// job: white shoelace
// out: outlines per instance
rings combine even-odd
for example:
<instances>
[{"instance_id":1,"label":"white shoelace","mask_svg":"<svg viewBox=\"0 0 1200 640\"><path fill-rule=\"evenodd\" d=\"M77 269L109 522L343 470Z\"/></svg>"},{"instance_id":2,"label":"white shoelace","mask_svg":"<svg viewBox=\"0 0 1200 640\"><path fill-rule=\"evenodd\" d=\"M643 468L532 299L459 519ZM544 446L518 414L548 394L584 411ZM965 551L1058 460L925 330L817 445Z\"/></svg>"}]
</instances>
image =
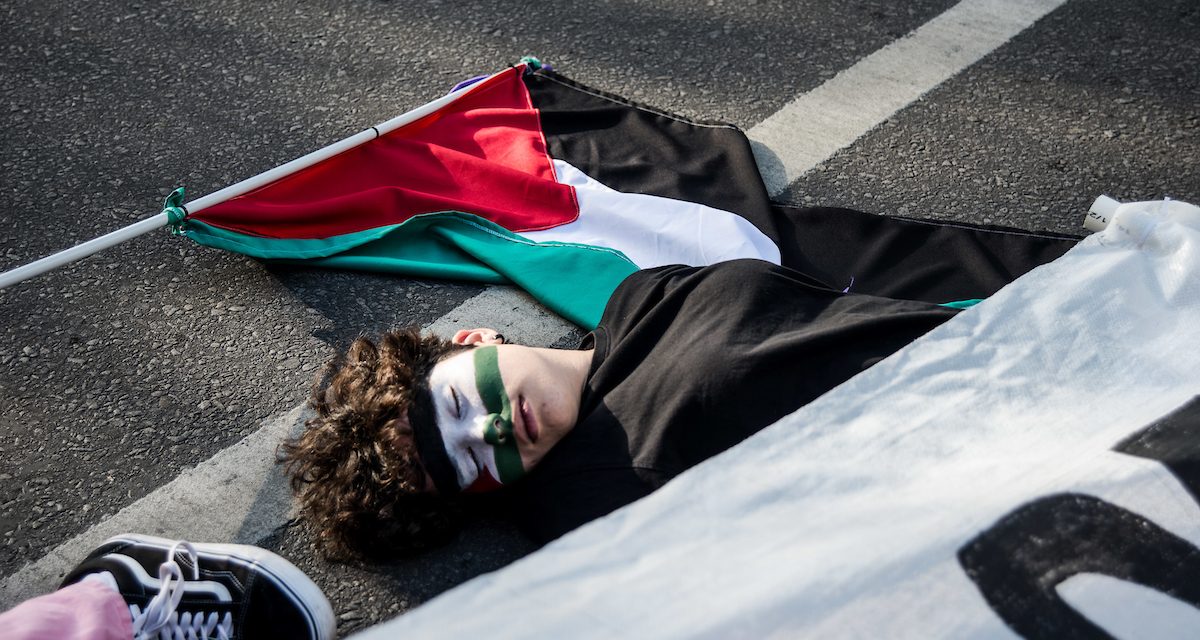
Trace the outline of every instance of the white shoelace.
<instances>
[{"instance_id":1,"label":"white shoelace","mask_svg":"<svg viewBox=\"0 0 1200 640\"><path fill-rule=\"evenodd\" d=\"M183 597L185 589L182 569L174 560L176 552L181 549L187 553L193 567L193 580L199 580L198 558L195 549L189 542L179 541L167 552L167 560L159 566L160 590L147 605L144 611L136 605L130 605L135 640L151 640L156 637L160 640L228 640L232 635L232 621L230 612L226 612L223 617L214 611L208 614L185 612L181 614L175 610Z\"/></svg>"}]
</instances>

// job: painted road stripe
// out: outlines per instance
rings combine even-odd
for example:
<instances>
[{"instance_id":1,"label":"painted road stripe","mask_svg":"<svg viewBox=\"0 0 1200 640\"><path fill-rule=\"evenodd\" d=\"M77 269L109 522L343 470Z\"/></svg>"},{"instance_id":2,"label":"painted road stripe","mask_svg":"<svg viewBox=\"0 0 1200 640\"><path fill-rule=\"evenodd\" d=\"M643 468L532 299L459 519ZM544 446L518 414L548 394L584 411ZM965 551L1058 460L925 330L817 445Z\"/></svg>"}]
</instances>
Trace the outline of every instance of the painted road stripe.
<instances>
[{"instance_id":1,"label":"painted road stripe","mask_svg":"<svg viewBox=\"0 0 1200 640\"><path fill-rule=\"evenodd\" d=\"M813 90L796 98L747 132L769 193L775 196L800 177L932 89L984 57L1067 0L965 0L909 34L880 49Z\"/></svg>"},{"instance_id":2,"label":"painted road stripe","mask_svg":"<svg viewBox=\"0 0 1200 640\"><path fill-rule=\"evenodd\" d=\"M907 36L887 46L792 102L748 131L770 193L778 194L791 182L945 80L974 63L1066 0L965 0ZM128 531L196 540L244 543L255 543L286 522L292 503L280 473L272 463L277 444L287 434L300 429L304 419L303 406L266 421L258 431L58 547L0 582L0 609L7 609L20 600L52 590L58 582L85 554L109 536ZM516 289L492 286L431 324L427 328L444 336L459 328L492 327L526 345L552 345L575 328Z\"/></svg>"}]
</instances>

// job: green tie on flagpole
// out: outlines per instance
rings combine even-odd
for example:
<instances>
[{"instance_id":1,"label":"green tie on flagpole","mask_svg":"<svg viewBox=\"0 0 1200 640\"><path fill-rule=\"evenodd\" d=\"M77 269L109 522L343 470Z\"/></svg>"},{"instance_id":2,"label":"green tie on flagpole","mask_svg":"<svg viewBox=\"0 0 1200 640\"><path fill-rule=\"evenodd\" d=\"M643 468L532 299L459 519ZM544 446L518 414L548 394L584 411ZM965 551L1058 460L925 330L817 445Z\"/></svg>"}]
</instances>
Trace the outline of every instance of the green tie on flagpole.
<instances>
[{"instance_id":1,"label":"green tie on flagpole","mask_svg":"<svg viewBox=\"0 0 1200 640\"><path fill-rule=\"evenodd\" d=\"M183 198L182 190L178 189L169 196L162 213L78 245L0 274L0 289L16 284L167 225L176 233L182 229L186 216L254 190L416 121L463 97L487 82L477 82L457 90L389 120L284 164L185 204Z\"/></svg>"}]
</instances>

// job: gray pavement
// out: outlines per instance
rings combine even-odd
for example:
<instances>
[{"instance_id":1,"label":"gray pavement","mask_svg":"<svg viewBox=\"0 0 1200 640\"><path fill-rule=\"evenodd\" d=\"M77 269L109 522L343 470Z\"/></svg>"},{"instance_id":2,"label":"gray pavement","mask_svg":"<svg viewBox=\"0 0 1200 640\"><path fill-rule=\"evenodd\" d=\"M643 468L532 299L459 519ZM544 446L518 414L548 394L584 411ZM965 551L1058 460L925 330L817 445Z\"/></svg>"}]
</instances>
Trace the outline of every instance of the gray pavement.
<instances>
[{"instance_id":1,"label":"gray pavement","mask_svg":"<svg viewBox=\"0 0 1200 640\"><path fill-rule=\"evenodd\" d=\"M680 113L751 127L787 103L954 5L950 2L729 2L609 2L539 5L511 2L114 2L16 1L0 9L0 270L7 269L158 212L162 197L182 183L193 198L257 173L438 96L457 80L494 70L532 52L580 81ZM429 324L482 289L473 285L268 266L157 233L0 293L0 574L6 576L234 443L302 401L312 374L333 348L360 334L402 324ZM1075 231L1087 206L1099 192L1128 200L1173 197L1200 203L1200 125L1195 107L1200 100L1200 9L1194 0L1161 0L1133 5L1115 0L1073 0L798 180L783 196L796 202L844 205L878 212ZM346 632L397 614L472 576L501 566L532 548L499 520L481 517L454 545L420 558L369 565L336 565L316 556L304 525L283 526L259 542L298 562L329 593Z\"/></svg>"},{"instance_id":2,"label":"gray pavement","mask_svg":"<svg viewBox=\"0 0 1200 640\"><path fill-rule=\"evenodd\" d=\"M946 83L792 186L783 197L803 203L817 202L920 217L962 220L1079 233L1080 215L1101 192L1126 202L1169 197L1195 202L1200 196L1200 86L1200 41L1195 36L1200 20L1200 4L1190 1L1134 3L1072 1L973 67Z\"/></svg>"}]
</instances>

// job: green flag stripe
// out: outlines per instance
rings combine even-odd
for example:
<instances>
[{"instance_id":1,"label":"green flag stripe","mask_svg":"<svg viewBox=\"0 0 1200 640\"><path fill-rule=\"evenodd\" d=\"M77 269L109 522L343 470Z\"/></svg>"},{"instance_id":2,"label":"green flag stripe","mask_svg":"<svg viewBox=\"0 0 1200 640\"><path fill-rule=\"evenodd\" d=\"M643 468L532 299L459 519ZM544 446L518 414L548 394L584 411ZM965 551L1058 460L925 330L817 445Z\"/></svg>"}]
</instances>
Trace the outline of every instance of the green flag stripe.
<instances>
[{"instance_id":1,"label":"green flag stripe","mask_svg":"<svg viewBox=\"0 0 1200 640\"><path fill-rule=\"evenodd\" d=\"M594 329L613 290L638 267L621 252L610 248L563 242L534 242L479 217L465 213L449 211L416 216L400 224L322 239L283 239L252 236L218 228L193 220L187 220L185 234L198 243L263 259L325 267L386 272L422 277L438 277L496 284L517 284L546 306L587 330Z\"/></svg>"},{"instance_id":2,"label":"green flag stripe","mask_svg":"<svg viewBox=\"0 0 1200 640\"><path fill-rule=\"evenodd\" d=\"M983 299L977 299L969 299L950 302L940 304L939 306L942 306L957 309L964 309L972 307L983 301Z\"/></svg>"}]
</instances>

